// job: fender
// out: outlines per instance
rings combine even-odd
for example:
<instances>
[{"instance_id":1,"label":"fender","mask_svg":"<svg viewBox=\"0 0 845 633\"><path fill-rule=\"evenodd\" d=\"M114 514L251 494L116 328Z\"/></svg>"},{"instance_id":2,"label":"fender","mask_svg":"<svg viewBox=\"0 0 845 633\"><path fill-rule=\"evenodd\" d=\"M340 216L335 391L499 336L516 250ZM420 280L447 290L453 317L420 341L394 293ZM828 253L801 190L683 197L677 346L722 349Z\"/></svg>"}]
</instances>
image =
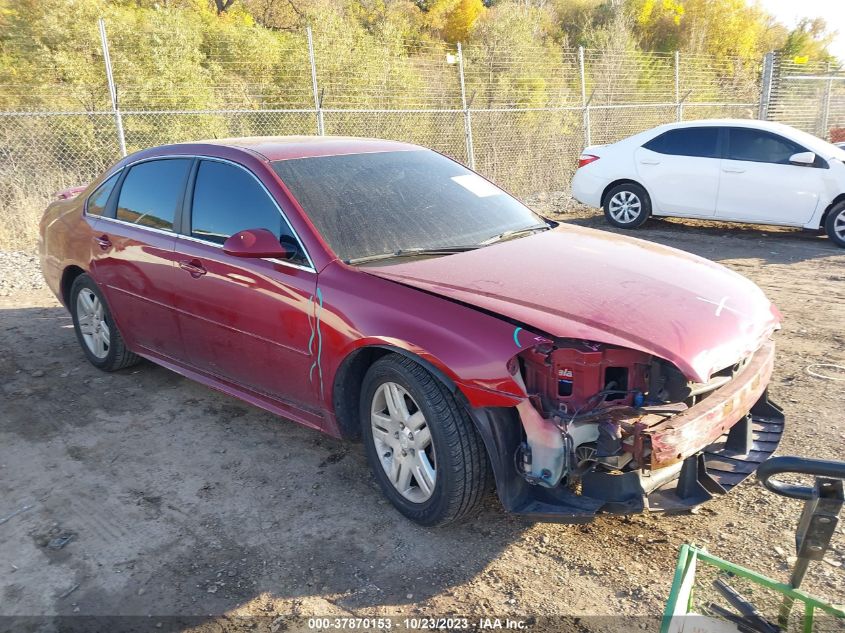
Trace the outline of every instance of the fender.
<instances>
[{"instance_id":1,"label":"fender","mask_svg":"<svg viewBox=\"0 0 845 633\"><path fill-rule=\"evenodd\" d=\"M322 303L314 308L319 311L319 336L322 344L315 351L321 355L324 400L321 404L337 419L337 433L346 436L354 433L354 424L349 425L350 411L357 418L358 387L367 368L380 355L387 352L400 353L420 363L435 375L469 407L513 407L526 397L525 390L508 371L508 361L521 352L547 339L506 320L464 305L334 262L320 273L318 281Z\"/></svg>"}]
</instances>

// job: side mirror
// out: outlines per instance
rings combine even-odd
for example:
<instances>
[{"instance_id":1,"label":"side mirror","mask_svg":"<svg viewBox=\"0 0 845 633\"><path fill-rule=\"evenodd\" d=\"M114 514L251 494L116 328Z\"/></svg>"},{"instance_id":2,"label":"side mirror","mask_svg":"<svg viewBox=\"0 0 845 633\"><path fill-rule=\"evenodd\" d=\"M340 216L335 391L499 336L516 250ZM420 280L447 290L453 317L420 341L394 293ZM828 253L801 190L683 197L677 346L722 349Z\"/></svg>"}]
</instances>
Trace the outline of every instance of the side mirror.
<instances>
[{"instance_id":1,"label":"side mirror","mask_svg":"<svg viewBox=\"0 0 845 633\"><path fill-rule=\"evenodd\" d=\"M790 164L801 166L811 166L815 163L816 157L815 153L809 151L807 152L802 152L791 155L789 159Z\"/></svg>"},{"instance_id":2,"label":"side mirror","mask_svg":"<svg viewBox=\"0 0 845 633\"><path fill-rule=\"evenodd\" d=\"M279 240L270 230L263 229L249 229L241 231L232 235L223 243L223 250L226 254L237 257L254 258L262 258L267 257L272 258L285 259L290 256L290 252L281 244Z\"/></svg>"}]
</instances>

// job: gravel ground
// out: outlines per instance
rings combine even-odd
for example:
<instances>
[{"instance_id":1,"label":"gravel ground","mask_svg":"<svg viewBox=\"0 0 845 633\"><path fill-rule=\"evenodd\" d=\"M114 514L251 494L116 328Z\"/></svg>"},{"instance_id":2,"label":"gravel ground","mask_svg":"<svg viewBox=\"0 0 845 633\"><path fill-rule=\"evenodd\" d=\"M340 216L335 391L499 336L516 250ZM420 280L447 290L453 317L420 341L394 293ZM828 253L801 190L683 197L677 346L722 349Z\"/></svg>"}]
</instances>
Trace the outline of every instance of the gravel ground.
<instances>
[{"instance_id":1,"label":"gravel ground","mask_svg":"<svg viewBox=\"0 0 845 633\"><path fill-rule=\"evenodd\" d=\"M532 523L505 514L492 496L479 516L462 525L428 531L407 522L381 498L358 445L338 442L279 419L148 363L114 374L102 374L87 363L78 348L68 315L35 277L36 265L26 254L2 254L3 284L0 304L0 615L133 615L139 631L168 629L168 616L196 616L190 630L285 630L285 615L473 615L523 617L561 614L578 617L566 627L577 630L655 629L668 594L679 545L694 541L718 555L786 581L800 504L776 497L749 481L690 515L605 517L585 526ZM785 315L770 397L786 409L787 428L779 453L840 459L845 441L845 395L840 383L813 377L805 369L814 362L845 363L845 251L810 233L734 225L652 220L635 235L712 258L758 282ZM812 564L806 589L842 602L845 591L845 538L841 525L825 561ZM578 224L607 229L599 214L569 206L563 195L534 200L538 208ZM546 628L563 630L559 621Z\"/></svg>"},{"instance_id":2,"label":"gravel ground","mask_svg":"<svg viewBox=\"0 0 845 633\"><path fill-rule=\"evenodd\" d=\"M41 273L37 254L31 252L15 251L6 251L0 250L0 296L9 296L24 291L41 289L45 287L45 283Z\"/></svg>"}]
</instances>

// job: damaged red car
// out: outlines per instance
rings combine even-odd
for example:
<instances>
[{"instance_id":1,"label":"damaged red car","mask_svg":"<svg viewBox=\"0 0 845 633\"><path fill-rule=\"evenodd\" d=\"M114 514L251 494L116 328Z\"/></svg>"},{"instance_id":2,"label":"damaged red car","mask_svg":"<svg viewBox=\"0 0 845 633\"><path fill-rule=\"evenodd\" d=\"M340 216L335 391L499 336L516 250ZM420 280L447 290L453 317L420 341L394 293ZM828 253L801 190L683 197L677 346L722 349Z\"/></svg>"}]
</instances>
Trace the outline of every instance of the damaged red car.
<instances>
[{"instance_id":1,"label":"damaged red car","mask_svg":"<svg viewBox=\"0 0 845 633\"><path fill-rule=\"evenodd\" d=\"M766 396L774 361L773 332L779 327L779 313L755 284L717 264L665 246L546 220L484 178L436 152L405 143L332 137L234 139L157 147L128 156L88 187L65 192L47 210L41 223L41 263L50 288L70 311L82 351L95 366L107 371L120 370L144 358L272 412L340 438L361 439L374 474L386 496L406 517L425 525L443 524L469 514L493 485L505 510L548 520L582 523L601 513L677 510L695 506L736 486L775 450L783 431L783 414Z\"/></svg>"}]
</instances>

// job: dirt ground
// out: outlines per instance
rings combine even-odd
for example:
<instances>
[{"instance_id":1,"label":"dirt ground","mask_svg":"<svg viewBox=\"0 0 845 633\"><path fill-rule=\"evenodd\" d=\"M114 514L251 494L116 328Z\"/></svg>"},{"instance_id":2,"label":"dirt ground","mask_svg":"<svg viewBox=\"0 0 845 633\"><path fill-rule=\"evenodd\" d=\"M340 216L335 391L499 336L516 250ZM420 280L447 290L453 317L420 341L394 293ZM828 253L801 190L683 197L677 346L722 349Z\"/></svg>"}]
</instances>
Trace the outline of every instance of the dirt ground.
<instances>
[{"instance_id":1,"label":"dirt ground","mask_svg":"<svg viewBox=\"0 0 845 633\"><path fill-rule=\"evenodd\" d=\"M751 480L692 515L605 517L585 526L533 523L505 514L492 496L480 515L464 524L432 531L411 524L386 504L369 472L360 445L337 442L217 393L148 362L116 374L103 374L88 364L77 346L69 316L46 289L13 291L0 302L0 616L91 615L139 616L102 629L164 630L179 628L166 616L192 615L190 630L284 630L287 615L546 616L567 614L572 629L638 628L655 630L669 590L679 546L690 541L707 547L710 552L786 581L800 504L771 495ZM778 454L842 459L845 446L845 383L812 377L805 369L813 363L845 364L845 252L816 234L746 226L652 220L635 235L712 258L755 280L785 316L770 397L787 411L787 429ZM845 596L845 539L841 525L826 561L811 565L806 589L841 602ZM0 630L60 630L73 620L3 619ZM606 230L595 212L567 211L566 220ZM561 198L537 200L537 207L550 213L564 209Z\"/></svg>"}]
</instances>

